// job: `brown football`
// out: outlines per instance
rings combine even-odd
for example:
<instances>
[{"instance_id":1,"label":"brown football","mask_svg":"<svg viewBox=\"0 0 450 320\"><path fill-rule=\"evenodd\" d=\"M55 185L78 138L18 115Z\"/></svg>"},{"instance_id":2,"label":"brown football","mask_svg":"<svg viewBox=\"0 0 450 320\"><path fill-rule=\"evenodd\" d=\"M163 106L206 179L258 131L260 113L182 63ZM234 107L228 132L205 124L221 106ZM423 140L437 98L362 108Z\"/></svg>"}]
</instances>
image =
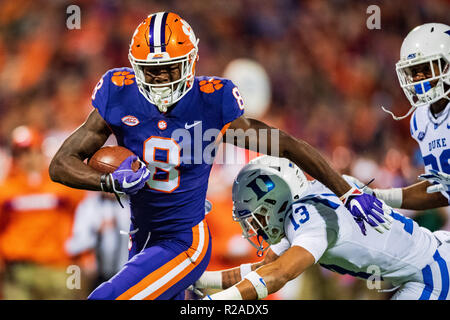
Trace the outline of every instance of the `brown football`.
<instances>
[{"instance_id":1,"label":"brown football","mask_svg":"<svg viewBox=\"0 0 450 320\"><path fill-rule=\"evenodd\" d=\"M124 147L118 146L104 146L95 153L88 161L88 165L94 169L103 173L110 173L114 172L123 161L130 156L134 155L134 153L128 149ZM134 161L132 167L133 171L137 171L140 165L138 161Z\"/></svg>"}]
</instances>

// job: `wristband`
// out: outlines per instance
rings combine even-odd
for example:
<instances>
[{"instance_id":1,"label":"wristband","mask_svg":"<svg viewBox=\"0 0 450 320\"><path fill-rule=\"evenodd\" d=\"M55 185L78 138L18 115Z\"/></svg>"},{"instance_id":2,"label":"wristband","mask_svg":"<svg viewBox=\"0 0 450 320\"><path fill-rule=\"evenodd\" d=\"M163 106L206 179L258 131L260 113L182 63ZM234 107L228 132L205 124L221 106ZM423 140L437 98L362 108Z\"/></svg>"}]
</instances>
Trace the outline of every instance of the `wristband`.
<instances>
[{"instance_id":1,"label":"wristband","mask_svg":"<svg viewBox=\"0 0 450 320\"><path fill-rule=\"evenodd\" d=\"M389 206L395 208L401 208L402 202L402 197L403 193L402 188L392 188L390 189L373 189L374 193L374 195L378 198L382 200Z\"/></svg>"},{"instance_id":2,"label":"wristband","mask_svg":"<svg viewBox=\"0 0 450 320\"><path fill-rule=\"evenodd\" d=\"M103 176L103 174L100 178L100 183L101 191L106 192L105 188L106 186L105 187L105 183L104 179L105 180Z\"/></svg>"},{"instance_id":3,"label":"wristband","mask_svg":"<svg viewBox=\"0 0 450 320\"><path fill-rule=\"evenodd\" d=\"M251 269L251 265L253 264L249 263L246 263L248 264L241 264L240 266L240 270L241 280L245 278L245 276L251 272L252 271Z\"/></svg>"},{"instance_id":4,"label":"wristband","mask_svg":"<svg viewBox=\"0 0 450 320\"><path fill-rule=\"evenodd\" d=\"M114 186L113 178L111 174L102 174L100 178L100 186L102 191L105 192L114 193L115 196L118 202L123 209L124 207L120 199L119 194L123 194L123 192L117 191Z\"/></svg>"},{"instance_id":5,"label":"wristband","mask_svg":"<svg viewBox=\"0 0 450 320\"><path fill-rule=\"evenodd\" d=\"M102 191L107 192L114 193L114 190L111 183L110 179L110 174L102 174L100 178L100 184Z\"/></svg>"},{"instance_id":6,"label":"wristband","mask_svg":"<svg viewBox=\"0 0 450 320\"><path fill-rule=\"evenodd\" d=\"M119 190L118 189L114 180L112 176L112 174L102 174L100 178L100 186L102 190L102 191L112 193L119 194L123 194L123 192Z\"/></svg>"},{"instance_id":7,"label":"wristband","mask_svg":"<svg viewBox=\"0 0 450 320\"><path fill-rule=\"evenodd\" d=\"M243 300L242 296L239 290L236 286L232 286L232 287L217 293L211 295L207 295L203 300Z\"/></svg>"},{"instance_id":8,"label":"wristband","mask_svg":"<svg viewBox=\"0 0 450 320\"><path fill-rule=\"evenodd\" d=\"M201 289L205 288L218 289L223 289L222 284L222 272L220 271L205 271L200 278L196 281L195 285L196 287Z\"/></svg>"},{"instance_id":9,"label":"wristband","mask_svg":"<svg viewBox=\"0 0 450 320\"><path fill-rule=\"evenodd\" d=\"M245 276L245 278L251 282L255 289L258 297L258 299L263 299L268 296L268 291L267 286L265 282L261 276L255 271L254 271Z\"/></svg>"},{"instance_id":10,"label":"wristband","mask_svg":"<svg viewBox=\"0 0 450 320\"><path fill-rule=\"evenodd\" d=\"M340 197L339 198L344 204L345 205L348 199L351 195L359 195L363 193L357 188L353 187L344 194Z\"/></svg>"}]
</instances>

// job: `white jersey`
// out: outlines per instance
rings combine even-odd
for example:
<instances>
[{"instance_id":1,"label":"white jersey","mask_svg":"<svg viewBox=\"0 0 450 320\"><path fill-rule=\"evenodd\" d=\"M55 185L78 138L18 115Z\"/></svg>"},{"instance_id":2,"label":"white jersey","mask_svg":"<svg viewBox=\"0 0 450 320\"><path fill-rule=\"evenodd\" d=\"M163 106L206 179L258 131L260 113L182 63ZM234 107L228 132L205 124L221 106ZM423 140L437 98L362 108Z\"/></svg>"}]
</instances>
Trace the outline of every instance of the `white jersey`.
<instances>
[{"instance_id":1,"label":"white jersey","mask_svg":"<svg viewBox=\"0 0 450 320\"><path fill-rule=\"evenodd\" d=\"M417 142L419 144L425 167L425 172L429 172L430 169L432 169L450 174L450 116L450 102L443 111L435 118L431 113L429 105L417 108L413 114L410 121L410 127L411 135ZM448 200L450 196L448 192L441 192Z\"/></svg>"},{"instance_id":2,"label":"white jersey","mask_svg":"<svg viewBox=\"0 0 450 320\"><path fill-rule=\"evenodd\" d=\"M362 232L350 213L336 195L318 181L313 181L309 193L293 205L285 220L285 237L277 244L270 247L275 254L280 255L289 248L295 245L303 247L314 256L315 262L338 273L347 274L367 279L376 271L381 276L381 280L387 280L396 286L412 280L422 282L422 270L435 261L435 253L440 243L432 232L420 226L414 221L396 212L392 212L394 221L390 230L380 233L368 225L366 237ZM448 270L446 276L448 281Z\"/></svg>"}]
</instances>

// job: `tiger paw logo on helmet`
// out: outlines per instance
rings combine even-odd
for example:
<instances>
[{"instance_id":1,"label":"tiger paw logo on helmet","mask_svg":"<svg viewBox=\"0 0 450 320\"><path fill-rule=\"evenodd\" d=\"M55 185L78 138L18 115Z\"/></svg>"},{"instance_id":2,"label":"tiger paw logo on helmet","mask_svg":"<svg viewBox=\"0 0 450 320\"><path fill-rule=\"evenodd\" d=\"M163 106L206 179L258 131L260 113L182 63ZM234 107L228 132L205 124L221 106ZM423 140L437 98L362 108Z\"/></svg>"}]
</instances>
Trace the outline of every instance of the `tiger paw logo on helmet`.
<instances>
[{"instance_id":1,"label":"tiger paw logo on helmet","mask_svg":"<svg viewBox=\"0 0 450 320\"><path fill-rule=\"evenodd\" d=\"M212 93L216 91L216 90L220 90L223 86L223 85L221 82L221 80L216 80L213 78L212 78L208 80L203 80L199 82L200 88L201 91L207 93Z\"/></svg>"},{"instance_id":2,"label":"tiger paw logo on helmet","mask_svg":"<svg viewBox=\"0 0 450 320\"><path fill-rule=\"evenodd\" d=\"M134 75L127 71L120 71L118 72L114 72L112 78L111 76L111 81L117 86L119 86L130 85L134 83Z\"/></svg>"}]
</instances>

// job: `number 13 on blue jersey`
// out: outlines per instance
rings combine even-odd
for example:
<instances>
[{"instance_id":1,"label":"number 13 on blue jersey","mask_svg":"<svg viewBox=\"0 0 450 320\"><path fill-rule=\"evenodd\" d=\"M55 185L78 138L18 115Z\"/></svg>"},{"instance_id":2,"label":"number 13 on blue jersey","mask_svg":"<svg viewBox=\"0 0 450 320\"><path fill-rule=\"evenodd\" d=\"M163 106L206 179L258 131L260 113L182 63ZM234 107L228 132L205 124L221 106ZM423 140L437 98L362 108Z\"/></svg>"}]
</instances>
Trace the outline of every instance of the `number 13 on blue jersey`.
<instances>
[{"instance_id":1,"label":"number 13 on blue jersey","mask_svg":"<svg viewBox=\"0 0 450 320\"><path fill-rule=\"evenodd\" d=\"M304 205L295 205L293 206L293 210L294 211L289 214L289 218L294 227L294 230L297 230L300 226L302 224L308 221L310 217L309 213Z\"/></svg>"}]
</instances>

